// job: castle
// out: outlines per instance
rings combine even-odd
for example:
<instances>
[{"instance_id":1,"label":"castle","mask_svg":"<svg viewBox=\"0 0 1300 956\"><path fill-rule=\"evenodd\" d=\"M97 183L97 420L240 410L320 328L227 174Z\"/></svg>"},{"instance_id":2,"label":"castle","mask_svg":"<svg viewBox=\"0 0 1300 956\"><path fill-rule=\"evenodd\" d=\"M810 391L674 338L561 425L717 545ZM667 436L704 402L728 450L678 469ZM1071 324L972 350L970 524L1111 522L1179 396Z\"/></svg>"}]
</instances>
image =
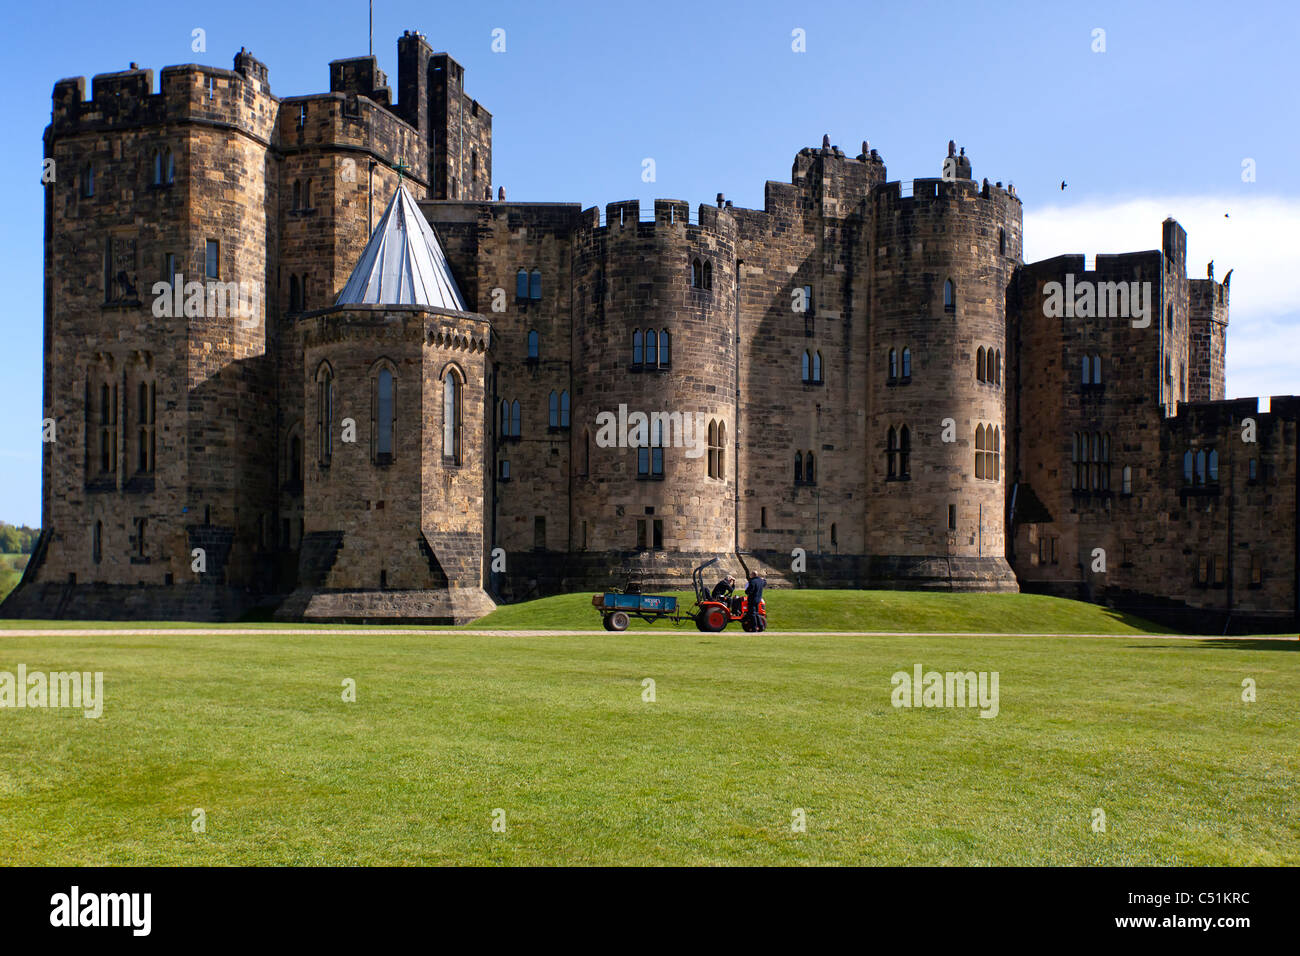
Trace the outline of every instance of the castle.
<instances>
[{"instance_id":1,"label":"castle","mask_svg":"<svg viewBox=\"0 0 1300 956\"><path fill-rule=\"evenodd\" d=\"M508 201L492 182L492 114L465 93L463 67L411 31L399 38L397 99L373 56L331 62L329 93L277 99L265 65L241 50L232 70L186 65L125 72L57 81L44 151L58 175L45 192L44 410L55 439L43 445L42 536L5 616L231 619L260 606L286 619L467 622L503 600L611 585L623 569L640 568L658 588L684 584L694 563L715 556L734 571L759 564L789 585L1048 592L1109 603L1207 630L1286 626L1297 617L1297 399L1223 400L1229 280L1188 278L1183 228L1168 219L1154 251L1022 263L1022 213L1014 188L973 179L970 158L950 144L938 178L890 183L877 149L850 156L828 142L797 152L790 182L767 182L763 210L666 200L605 206ZM635 437L647 418L655 447L608 440L601 415ZM685 446L658 431L692 425Z\"/></svg>"}]
</instances>

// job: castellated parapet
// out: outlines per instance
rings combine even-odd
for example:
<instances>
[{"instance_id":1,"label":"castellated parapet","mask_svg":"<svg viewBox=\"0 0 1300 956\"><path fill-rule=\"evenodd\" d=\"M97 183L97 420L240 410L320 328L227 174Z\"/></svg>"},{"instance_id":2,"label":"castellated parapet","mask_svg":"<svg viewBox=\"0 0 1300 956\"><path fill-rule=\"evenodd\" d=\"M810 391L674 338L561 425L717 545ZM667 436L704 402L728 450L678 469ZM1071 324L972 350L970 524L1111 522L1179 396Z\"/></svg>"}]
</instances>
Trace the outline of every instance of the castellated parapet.
<instances>
[{"instance_id":1,"label":"castellated parapet","mask_svg":"<svg viewBox=\"0 0 1300 956\"><path fill-rule=\"evenodd\" d=\"M573 203L507 201L492 188L492 115L465 91L463 67L411 30L399 39L395 87L372 56L332 61L327 93L277 99L264 65L242 50L232 71L193 65L140 70L56 82L45 148L59 173L46 195L45 408L60 438L44 448L43 536L6 615L230 618L261 602L291 619L463 621L504 600L624 584L628 566L648 572L647 587L683 586L694 563L716 556L720 573L764 566L773 585L1041 591L1096 600L1221 630L1296 620L1297 398L1274 397L1270 411L1223 399L1229 279L1188 279L1185 231L1170 218L1149 251L1023 262L1022 205L1013 187L974 178L973 160L952 142L931 178L890 182L880 152L865 142L855 156L829 142L797 151L788 182L767 182L762 210L664 199L584 209ZM419 202L466 311L391 305L334 305L399 180ZM260 287L256 315L154 311L155 282L208 280ZM1051 288L1141 286L1147 319L1044 309ZM386 370L397 395L391 450L375 448L375 381ZM655 412L669 417L662 450L618 445ZM444 387L452 370L459 382L458 454L446 456ZM333 384L331 450L322 456L321 370ZM704 426L683 448L678 421ZM1249 418L1260 436L1250 448L1240 438ZM338 431L345 416L355 425L355 443Z\"/></svg>"}]
</instances>

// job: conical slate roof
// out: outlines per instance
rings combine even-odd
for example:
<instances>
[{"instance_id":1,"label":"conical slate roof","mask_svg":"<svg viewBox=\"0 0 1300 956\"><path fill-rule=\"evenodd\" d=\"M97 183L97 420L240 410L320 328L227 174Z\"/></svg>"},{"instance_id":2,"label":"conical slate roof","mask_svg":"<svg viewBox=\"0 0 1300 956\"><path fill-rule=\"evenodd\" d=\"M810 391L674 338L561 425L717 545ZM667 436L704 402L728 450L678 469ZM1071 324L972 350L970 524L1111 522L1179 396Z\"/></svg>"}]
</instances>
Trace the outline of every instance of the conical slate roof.
<instances>
[{"instance_id":1,"label":"conical slate roof","mask_svg":"<svg viewBox=\"0 0 1300 956\"><path fill-rule=\"evenodd\" d=\"M335 304L387 304L420 305L463 311L468 311L435 234L404 185L399 185Z\"/></svg>"}]
</instances>

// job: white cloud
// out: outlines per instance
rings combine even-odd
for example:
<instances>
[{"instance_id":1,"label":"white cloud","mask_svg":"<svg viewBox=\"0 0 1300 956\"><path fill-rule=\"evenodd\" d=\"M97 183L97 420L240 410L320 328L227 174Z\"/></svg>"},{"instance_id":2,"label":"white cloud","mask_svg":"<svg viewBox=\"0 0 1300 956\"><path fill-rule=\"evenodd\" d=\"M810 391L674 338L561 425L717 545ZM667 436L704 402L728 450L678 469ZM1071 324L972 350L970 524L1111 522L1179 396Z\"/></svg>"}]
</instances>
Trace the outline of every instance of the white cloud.
<instances>
[{"instance_id":1,"label":"white cloud","mask_svg":"<svg viewBox=\"0 0 1300 956\"><path fill-rule=\"evenodd\" d=\"M1188 276L1203 279L1207 262L1214 260L1216 279L1220 280L1232 269L1230 316L1227 353L1227 392L1229 397L1280 394L1300 394L1300 300L1295 287L1300 275L1300 200L1276 196L1231 197L1187 196L1182 197L1127 199L1031 209L1024 214L1025 261L1034 261L1072 252L1088 256L1159 249L1162 241L1161 222L1171 216L1188 232Z\"/></svg>"}]
</instances>

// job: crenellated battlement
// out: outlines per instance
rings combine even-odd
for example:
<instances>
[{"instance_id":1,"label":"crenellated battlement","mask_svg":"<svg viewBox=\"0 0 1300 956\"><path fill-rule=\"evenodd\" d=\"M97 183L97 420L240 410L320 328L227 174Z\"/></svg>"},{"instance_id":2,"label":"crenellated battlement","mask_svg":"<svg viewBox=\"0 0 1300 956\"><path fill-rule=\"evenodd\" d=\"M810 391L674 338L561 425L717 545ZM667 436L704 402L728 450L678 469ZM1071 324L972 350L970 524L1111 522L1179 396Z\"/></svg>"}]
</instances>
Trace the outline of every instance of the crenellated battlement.
<instances>
[{"instance_id":1,"label":"crenellated battlement","mask_svg":"<svg viewBox=\"0 0 1300 956\"><path fill-rule=\"evenodd\" d=\"M878 207L906 208L909 204L915 206L934 201L964 201L974 199L989 201L1005 208L1014 208L1018 214L1022 203L1013 191L1002 188L1001 183L992 186L986 179L980 184L971 179L922 178L906 181L893 181L880 184L872 192Z\"/></svg>"},{"instance_id":2,"label":"crenellated battlement","mask_svg":"<svg viewBox=\"0 0 1300 956\"><path fill-rule=\"evenodd\" d=\"M693 213L687 201L674 199L655 199L651 211L644 211L639 200L633 199L607 203L602 214L600 207L590 207L582 212L576 226L590 237L603 237L609 239L638 239L661 235L687 242L697 242L709 235L731 242L735 229L735 219L731 205L718 206L701 203Z\"/></svg>"},{"instance_id":3,"label":"crenellated battlement","mask_svg":"<svg viewBox=\"0 0 1300 956\"><path fill-rule=\"evenodd\" d=\"M230 70L197 64L170 65L161 69L158 92L154 91L153 70L137 68L93 76L90 97L85 97L85 77L66 78L55 83L52 98L52 131L58 136L181 122L221 123L240 128L259 138L269 138L279 102L270 92L265 67L242 50L235 58L237 69Z\"/></svg>"}]
</instances>

